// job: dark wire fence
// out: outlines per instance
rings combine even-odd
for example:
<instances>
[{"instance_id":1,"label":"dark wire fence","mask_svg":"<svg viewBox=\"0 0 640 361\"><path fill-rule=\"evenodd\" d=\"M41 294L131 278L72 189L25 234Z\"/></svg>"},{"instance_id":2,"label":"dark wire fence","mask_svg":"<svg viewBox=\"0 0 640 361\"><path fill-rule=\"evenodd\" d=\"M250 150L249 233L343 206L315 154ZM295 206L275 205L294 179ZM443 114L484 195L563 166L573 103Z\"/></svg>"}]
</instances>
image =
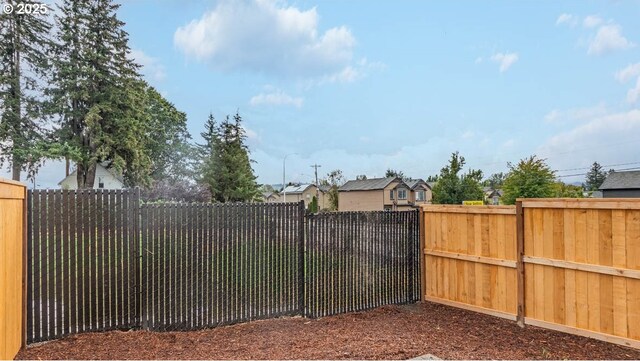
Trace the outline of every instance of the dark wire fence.
<instances>
[{"instance_id":1,"label":"dark wire fence","mask_svg":"<svg viewBox=\"0 0 640 361\"><path fill-rule=\"evenodd\" d=\"M144 204L142 210L143 268L143 276L145 289L143 327L155 330L190 330L252 320L299 314L301 300L302 255L299 250L303 247L301 235L304 225L304 207L298 203L256 204L178 204Z\"/></svg>"},{"instance_id":2,"label":"dark wire fence","mask_svg":"<svg viewBox=\"0 0 640 361\"><path fill-rule=\"evenodd\" d=\"M402 212L343 212L312 215L308 216L306 250L306 293L305 316L318 317L367 309L389 304L400 304L418 301L420 297L419 219L416 210Z\"/></svg>"},{"instance_id":3,"label":"dark wire fence","mask_svg":"<svg viewBox=\"0 0 640 361\"><path fill-rule=\"evenodd\" d=\"M75 333L137 327L139 323L138 295L139 273L139 243L137 221L138 192L131 190L35 190L28 193L27 289L27 342L35 342L48 340Z\"/></svg>"},{"instance_id":4,"label":"dark wire fence","mask_svg":"<svg viewBox=\"0 0 640 361\"><path fill-rule=\"evenodd\" d=\"M386 304L419 301L420 283L418 212L344 212L305 216L303 203L202 204L198 203L168 203L146 204L140 201L139 190L36 190L28 192L27 341L31 343L49 340L76 333L117 329L189 330L286 315L317 317L371 308Z\"/></svg>"}]
</instances>

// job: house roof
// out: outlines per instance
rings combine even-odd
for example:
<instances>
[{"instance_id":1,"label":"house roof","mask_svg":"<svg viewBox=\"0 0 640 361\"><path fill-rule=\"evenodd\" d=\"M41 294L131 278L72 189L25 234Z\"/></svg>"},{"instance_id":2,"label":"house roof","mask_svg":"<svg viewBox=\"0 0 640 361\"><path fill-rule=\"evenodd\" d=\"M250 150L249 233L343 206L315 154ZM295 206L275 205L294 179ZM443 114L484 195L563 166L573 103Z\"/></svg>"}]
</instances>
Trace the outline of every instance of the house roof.
<instances>
[{"instance_id":1,"label":"house roof","mask_svg":"<svg viewBox=\"0 0 640 361\"><path fill-rule=\"evenodd\" d=\"M320 191L324 193L328 192L331 188L329 185L324 185L322 184L318 187Z\"/></svg>"},{"instance_id":2,"label":"house roof","mask_svg":"<svg viewBox=\"0 0 640 361\"><path fill-rule=\"evenodd\" d=\"M112 169L107 168L107 162L102 162L104 163L99 163L95 166L98 168L103 168L117 180L121 183L125 182L124 181L123 176L117 173ZM76 168L67 176L61 179L57 184L60 185L67 179L71 177L75 178L77 174L77 168Z\"/></svg>"},{"instance_id":3,"label":"house roof","mask_svg":"<svg viewBox=\"0 0 640 361\"><path fill-rule=\"evenodd\" d=\"M361 180L350 180L338 189L340 191L353 191L374 190L378 190L383 189L388 186L391 182L401 179L394 177L387 178L376 178Z\"/></svg>"},{"instance_id":4,"label":"house roof","mask_svg":"<svg viewBox=\"0 0 640 361\"><path fill-rule=\"evenodd\" d=\"M297 194L302 193L308 188L314 184L300 184L298 185L288 185L282 192L282 193L293 194Z\"/></svg>"},{"instance_id":5,"label":"house roof","mask_svg":"<svg viewBox=\"0 0 640 361\"><path fill-rule=\"evenodd\" d=\"M429 188L433 189L434 185L435 187L436 182L425 182L429 187Z\"/></svg>"},{"instance_id":6,"label":"house roof","mask_svg":"<svg viewBox=\"0 0 640 361\"><path fill-rule=\"evenodd\" d=\"M421 179L408 179L410 180L406 180L405 182L409 188L414 189L419 185L421 184L425 185L429 188L432 188L428 183Z\"/></svg>"},{"instance_id":7,"label":"house roof","mask_svg":"<svg viewBox=\"0 0 640 361\"><path fill-rule=\"evenodd\" d=\"M489 190L484 192L487 197L492 197L496 196L501 197L503 196L503 191L500 189L495 190L491 189Z\"/></svg>"},{"instance_id":8,"label":"house roof","mask_svg":"<svg viewBox=\"0 0 640 361\"><path fill-rule=\"evenodd\" d=\"M613 172L609 174L599 189L601 190L618 189L640 189L640 171L626 171L622 172Z\"/></svg>"}]
</instances>

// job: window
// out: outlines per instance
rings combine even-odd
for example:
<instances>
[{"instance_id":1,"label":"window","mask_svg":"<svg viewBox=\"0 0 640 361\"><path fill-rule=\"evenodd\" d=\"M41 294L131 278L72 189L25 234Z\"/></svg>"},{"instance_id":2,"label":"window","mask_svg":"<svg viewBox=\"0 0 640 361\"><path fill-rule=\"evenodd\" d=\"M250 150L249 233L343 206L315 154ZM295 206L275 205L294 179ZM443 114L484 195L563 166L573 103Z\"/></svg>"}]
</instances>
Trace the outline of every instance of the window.
<instances>
[{"instance_id":1,"label":"window","mask_svg":"<svg viewBox=\"0 0 640 361\"><path fill-rule=\"evenodd\" d=\"M384 206L384 211L392 211L392 207L390 206Z\"/></svg>"},{"instance_id":2,"label":"window","mask_svg":"<svg viewBox=\"0 0 640 361\"><path fill-rule=\"evenodd\" d=\"M393 190L391 190L390 193L390 199L393 200L394 200L394 195L395 191Z\"/></svg>"},{"instance_id":3,"label":"window","mask_svg":"<svg viewBox=\"0 0 640 361\"><path fill-rule=\"evenodd\" d=\"M102 178L100 176L98 179L98 188L103 189L104 187L104 183Z\"/></svg>"},{"instance_id":4,"label":"window","mask_svg":"<svg viewBox=\"0 0 640 361\"><path fill-rule=\"evenodd\" d=\"M398 192L398 199L401 200L405 200L407 198L406 189L399 189Z\"/></svg>"},{"instance_id":5,"label":"window","mask_svg":"<svg viewBox=\"0 0 640 361\"><path fill-rule=\"evenodd\" d=\"M416 192L416 201L424 201L425 199L425 195L423 190L421 190Z\"/></svg>"}]
</instances>

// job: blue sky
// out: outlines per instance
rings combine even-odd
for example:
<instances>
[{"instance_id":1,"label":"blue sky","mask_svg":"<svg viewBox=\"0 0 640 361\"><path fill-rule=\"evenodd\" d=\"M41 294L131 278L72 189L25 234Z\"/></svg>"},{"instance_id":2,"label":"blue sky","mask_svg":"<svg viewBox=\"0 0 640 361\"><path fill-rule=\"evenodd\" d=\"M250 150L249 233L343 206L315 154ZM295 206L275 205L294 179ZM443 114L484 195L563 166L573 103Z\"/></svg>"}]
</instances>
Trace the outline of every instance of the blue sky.
<instances>
[{"instance_id":1,"label":"blue sky","mask_svg":"<svg viewBox=\"0 0 640 361\"><path fill-rule=\"evenodd\" d=\"M312 181L314 163L321 164L320 174L340 168L348 179L360 174L382 177L387 168L402 170L406 175L423 178L438 173L453 151L459 150L471 168L480 168L487 174L507 170L507 163L538 153L561 175L582 173L594 161L620 169L640 166L640 1L520 1L516 2L370 1L269 1L169 1L134 0L124 2L119 15L126 24L134 57L144 66L143 74L165 97L188 115L188 127L197 142L209 111L219 119L238 110L244 118L258 182L281 183L283 156L294 153L287 158L287 181ZM50 161L36 180L41 187L52 186L64 175L61 165ZM561 178L569 182L582 181L583 175Z\"/></svg>"}]
</instances>

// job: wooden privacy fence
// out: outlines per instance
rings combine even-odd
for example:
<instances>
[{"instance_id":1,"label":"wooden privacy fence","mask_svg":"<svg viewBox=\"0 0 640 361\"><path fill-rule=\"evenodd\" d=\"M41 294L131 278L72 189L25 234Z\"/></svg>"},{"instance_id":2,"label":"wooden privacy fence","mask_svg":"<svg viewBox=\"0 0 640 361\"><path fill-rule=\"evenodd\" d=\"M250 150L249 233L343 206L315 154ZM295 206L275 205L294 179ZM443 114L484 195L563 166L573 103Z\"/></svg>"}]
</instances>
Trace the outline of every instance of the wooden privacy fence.
<instances>
[{"instance_id":1,"label":"wooden privacy fence","mask_svg":"<svg viewBox=\"0 0 640 361\"><path fill-rule=\"evenodd\" d=\"M335 213L328 215L305 215L303 203L226 204L180 203L143 203L137 190L37 190L28 192L28 231L26 336L27 342L45 341L76 333L116 329L189 330L283 315L298 315L317 317L393 303L417 301L420 295L418 217L417 212L383 212Z\"/></svg>"},{"instance_id":2,"label":"wooden privacy fence","mask_svg":"<svg viewBox=\"0 0 640 361\"><path fill-rule=\"evenodd\" d=\"M423 208L425 247L426 299L432 301L483 312L510 319L516 320L517 307L516 268L517 263L516 244L516 207L496 206L492 207L455 206L429 206Z\"/></svg>"},{"instance_id":3,"label":"wooden privacy fence","mask_svg":"<svg viewBox=\"0 0 640 361\"><path fill-rule=\"evenodd\" d=\"M0 359L13 359L22 346L26 341L24 337L24 283L23 283L26 235L25 231L26 227L25 217L26 213L26 187L20 183L3 179L0 179Z\"/></svg>"},{"instance_id":4,"label":"wooden privacy fence","mask_svg":"<svg viewBox=\"0 0 640 361\"><path fill-rule=\"evenodd\" d=\"M597 201L585 200L569 200L523 201L524 217L525 323L592 337L640 348L640 200L623 199L617 200L606 199Z\"/></svg>"},{"instance_id":5,"label":"wooden privacy fence","mask_svg":"<svg viewBox=\"0 0 640 361\"><path fill-rule=\"evenodd\" d=\"M640 348L640 199L525 199L518 201L516 206L484 207L440 206L424 206L421 212L424 233L423 245L426 262L424 273L425 299L516 320L521 323L538 326Z\"/></svg>"}]
</instances>

